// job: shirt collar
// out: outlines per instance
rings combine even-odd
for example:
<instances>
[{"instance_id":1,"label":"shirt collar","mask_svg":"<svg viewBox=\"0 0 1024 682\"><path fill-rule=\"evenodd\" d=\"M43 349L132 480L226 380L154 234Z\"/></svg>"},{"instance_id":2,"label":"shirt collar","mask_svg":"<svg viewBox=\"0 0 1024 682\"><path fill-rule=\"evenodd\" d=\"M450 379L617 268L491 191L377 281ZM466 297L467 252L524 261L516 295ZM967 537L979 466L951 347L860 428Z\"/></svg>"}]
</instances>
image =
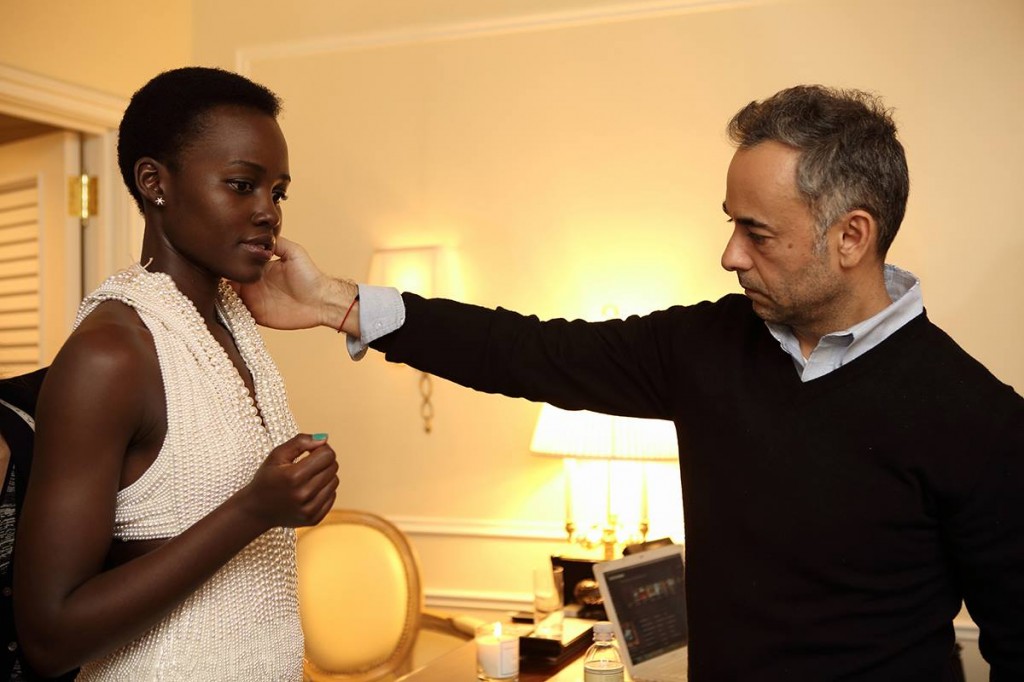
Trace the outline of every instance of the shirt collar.
<instances>
[{"instance_id":1,"label":"shirt collar","mask_svg":"<svg viewBox=\"0 0 1024 682\"><path fill-rule=\"evenodd\" d=\"M783 349L792 357L803 381L819 377L859 357L880 344L893 333L923 312L923 300L919 279L911 273L892 265L884 265L884 283L892 303L877 314L846 329L824 335L808 358L804 358L797 338L789 326L766 322L767 327Z\"/></svg>"}]
</instances>

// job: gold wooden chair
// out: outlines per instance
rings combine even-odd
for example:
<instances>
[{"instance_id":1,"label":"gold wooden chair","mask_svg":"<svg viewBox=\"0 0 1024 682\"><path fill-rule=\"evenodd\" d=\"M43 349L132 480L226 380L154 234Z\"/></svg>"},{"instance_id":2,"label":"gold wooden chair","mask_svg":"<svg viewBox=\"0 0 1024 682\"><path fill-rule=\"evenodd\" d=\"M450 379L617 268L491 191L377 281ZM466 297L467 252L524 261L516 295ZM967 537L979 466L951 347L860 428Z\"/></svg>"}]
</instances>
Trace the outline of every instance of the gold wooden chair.
<instances>
[{"instance_id":1,"label":"gold wooden chair","mask_svg":"<svg viewBox=\"0 0 1024 682\"><path fill-rule=\"evenodd\" d=\"M414 669L413 654L421 629L428 629L444 635L432 638L433 647L438 639L445 640L448 650L472 638L476 619L461 617L445 617L425 612L419 569L413 550L405 535L389 521L368 512L335 509L316 527L298 529L297 537L298 587L301 618L305 639L304 679L312 681L372 682L392 680Z\"/></svg>"}]
</instances>

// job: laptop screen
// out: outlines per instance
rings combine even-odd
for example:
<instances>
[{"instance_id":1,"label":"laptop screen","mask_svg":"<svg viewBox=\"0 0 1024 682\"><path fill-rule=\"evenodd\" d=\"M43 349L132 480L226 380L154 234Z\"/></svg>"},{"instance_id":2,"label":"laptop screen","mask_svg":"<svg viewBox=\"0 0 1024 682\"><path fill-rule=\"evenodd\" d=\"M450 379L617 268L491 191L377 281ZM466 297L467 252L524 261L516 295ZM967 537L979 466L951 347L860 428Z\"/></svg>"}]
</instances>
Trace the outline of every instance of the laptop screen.
<instances>
[{"instance_id":1,"label":"laptop screen","mask_svg":"<svg viewBox=\"0 0 1024 682\"><path fill-rule=\"evenodd\" d=\"M681 555L675 554L659 559L607 571L604 576L624 641L634 665L681 647L687 643L687 629L683 563Z\"/></svg>"}]
</instances>

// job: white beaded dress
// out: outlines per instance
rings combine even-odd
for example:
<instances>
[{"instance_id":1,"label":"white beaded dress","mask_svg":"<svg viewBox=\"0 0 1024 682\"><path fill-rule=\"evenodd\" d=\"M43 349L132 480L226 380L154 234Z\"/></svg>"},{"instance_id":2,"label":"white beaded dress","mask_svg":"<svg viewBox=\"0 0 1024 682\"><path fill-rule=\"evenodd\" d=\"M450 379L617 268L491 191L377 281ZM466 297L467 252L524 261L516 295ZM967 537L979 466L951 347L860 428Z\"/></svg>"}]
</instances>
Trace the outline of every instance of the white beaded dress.
<instances>
[{"instance_id":1,"label":"white beaded dress","mask_svg":"<svg viewBox=\"0 0 1024 682\"><path fill-rule=\"evenodd\" d=\"M117 493L114 537L125 541L172 537L183 532L249 482L271 449L297 433L279 372L265 348L251 315L231 288L221 283L217 307L254 379L256 403L227 354L210 333L192 302L179 291L169 276L134 266L111 277L82 302L75 327L104 300L119 300L134 308L153 335L163 380L167 406L167 436L155 461L139 479ZM84 666L77 680L302 680L303 640L298 611L294 530L276 527L257 538L151 630L114 653Z\"/></svg>"}]
</instances>

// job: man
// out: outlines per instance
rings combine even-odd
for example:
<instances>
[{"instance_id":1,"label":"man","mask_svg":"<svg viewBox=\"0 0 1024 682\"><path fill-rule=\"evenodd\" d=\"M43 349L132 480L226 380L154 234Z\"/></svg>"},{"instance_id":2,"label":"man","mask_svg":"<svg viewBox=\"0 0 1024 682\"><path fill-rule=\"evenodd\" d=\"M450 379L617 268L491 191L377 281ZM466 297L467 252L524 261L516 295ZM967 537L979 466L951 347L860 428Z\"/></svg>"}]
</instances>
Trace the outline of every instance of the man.
<instances>
[{"instance_id":1,"label":"man","mask_svg":"<svg viewBox=\"0 0 1024 682\"><path fill-rule=\"evenodd\" d=\"M880 102L860 92L801 85L744 107L728 125L737 148L728 172L724 210L734 225L721 264L737 275L744 294L605 323L547 320L365 286L330 279L317 271L300 247L283 241L259 288L242 289L259 322L284 329L326 324L349 334L349 350L357 357L370 345L399 361L479 390L544 401L566 408L672 420L677 426L687 534L687 583L691 680L954 680L952 620L964 599L981 630L980 649L992 667L992 679L1024 679L1024 508L1015 500L1024 486L1024 399L995 378L926 318L917 278L884 262L903 217L910 180L894 123Z\"/></svg>"}]
</instances>

